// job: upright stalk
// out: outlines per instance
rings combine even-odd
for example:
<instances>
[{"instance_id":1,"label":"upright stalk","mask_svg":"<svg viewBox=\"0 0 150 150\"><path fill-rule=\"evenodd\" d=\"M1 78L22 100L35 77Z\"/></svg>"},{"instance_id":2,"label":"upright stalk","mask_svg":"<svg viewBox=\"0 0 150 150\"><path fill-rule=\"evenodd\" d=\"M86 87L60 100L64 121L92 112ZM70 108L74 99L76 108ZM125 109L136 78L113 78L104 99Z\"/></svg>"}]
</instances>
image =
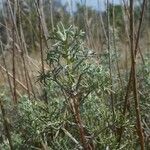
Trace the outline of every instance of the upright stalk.
<instances>
[{"instance_id":1,"label":"upright stalk","mask_svg":"<svg viewBox=\"0 0 150 150\"><path fill-rule=\"evenodd\" d=\"M17 14L18 24L17 25L20 30L20 34L21 40L20 38L21 44L20 42L21 52L21 57L23 62L23 66L25 79L26 84L28 91L27 91L29 99L30 99L30 90L28 80L27 67L24 55L24 47L23 42L22 29L21 22L22 24L21 18L21 14L20 16L21 12L19 2L18 0L17 1L18 13Z\"/></svg>"},{"instance_id":2,"label":"upright stalk","mask_svg":"<svg viewBox=\"0 0 150 150\"><path fill-rule=\"evenodd\" d=\"M44 64L44 60L43 45L42 34L43 36L42 32L43 34L42 29L41 15L40 11L39 12L39 33L40 47L41 59L42 69L41 67L43 76L45 73ZM43 89L44 95L44 99L46 104L48 104L47 96L47 92L46 92L45 88ZM42 7L41 4L42 6L42 1L40 0L38 0L38 9L40 10L40 7ZM45 80L44 78L44 82L45 84Z\"/></svg>"},{"instance_id":3,"label":"upright stalk","mask_svg":"<svg viewBox=\"0 0 150 150\"><path fill-rule=\"evenodd\" d=\"M110 28L109 30L110 26L109 11L109 0L107 0L107 47L109 55L109 72L110 80L111 84L110 82L111 88L111 92L112 90L113 92L112 83L112 67L111 69L112 66L111 57L110 42L110 30L109 32ZM114 101L112 92L110 94L111 102L111 104L113 116L114 119Z\"/></svg>"},{"instance_id":4,"label":"upright stalk","mask_svg":"<svg viewBox=\"0 0 150 150\"><path fill-rule=\"evenodd\" d=\"M77 124L80 136L80 140L82 144L84 150L91 150L93 149L91 144L88 143L86 137L85 132L82 121L80 112L79 107L79 99L81 98L74 98L76 97L71 95L70 98L71 96L70 108L71 106L72 113L75 119L76 124Z\"/></svg>"},{"instance_id":5,"label":"upright stalk","mask_svg":"<svg viewBox=\"0 0 150 150\"><path fill-rule=\"evenodd\" d=\"M115 13L114 0L112 1L113 5L113 11L112 9L113 13L112 11L113 26L113 43L115 54L116 60L116 64L118 76L120 82L120 86L122 89L123 90L124 89L123 84L121 77L119 66L118 56L117 55L117 50L116 41L115 37L116 39L115 30Z\"/></svg>"},{"instance_id":6,"label":"upright stalk","mask_svg":"<svg viewBox=\"0 0 150 150\"><path fill-rule=\"evenodd\" d=\"M16 39L15 34L15 26L13 22L13 27L12 31L13 41L12 56L12 61L13 69L12 67L13 77L13 85L14 89L13 90L14 96L13 94L13 99L15 103L17 102L17 98L16 87L16 73L15 58L15 54L16 56L15 51L15 37ZM13 0L13 16L16 20L15 15L15 1Z\"/></svg>"},{"instance_id":7,"label":"upright stalk","mask_svg":"<svg viewBox=\"0 0 150 150\"><path fill-rule=\"evenodd\" d=\"M142 9L140 17L140 20L137 33L135 44L134 51L134 58L135 60L138 52L138 49L140 34L141 29L143 20L145 7L146 3L146 0L143 0ZM130 91L131 87L132 81L133 68L133 65L131 65L130 72L129 81L128 81L126 93L125 98L123 110L123 113L124 119L127 111L127 109L129 105L129 101L128 100L131 89ZM123 131L123 127L121 127L120 132L119 138L118 140L119 146L120 144ZM130 41L131 43L131 38ZM130 21L131 23L131 20Z\"/></svg>"},{"instance_id":8,"label":"upright stalk","mask_svg":"<svg viewBox=\"0 0 150 150\"><path fill-rule=\"evenodd\" d=\"M141 148L141 150L144 150L144 138L142 128L141 118L140 109L138 94L137 83L136 68L136 57L134 47L134 1L132 0L130 0L130 36L131 50L131 54L132 70L132 80L133 92L135 103L136 116L137 124L137 129L140 142Z\"/></svg>"}]
</instances>

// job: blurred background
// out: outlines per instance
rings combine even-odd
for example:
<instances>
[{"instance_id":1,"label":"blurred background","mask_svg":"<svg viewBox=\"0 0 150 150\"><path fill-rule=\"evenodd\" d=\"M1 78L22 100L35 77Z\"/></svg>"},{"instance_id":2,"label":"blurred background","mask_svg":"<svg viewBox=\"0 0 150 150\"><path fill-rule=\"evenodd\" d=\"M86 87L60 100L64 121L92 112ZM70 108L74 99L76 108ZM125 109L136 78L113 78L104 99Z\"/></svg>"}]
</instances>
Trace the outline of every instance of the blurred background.
<instances>
[{"instance_id":1,"label":"blurred background","mask_svg":"<svg viewBox=\"0 0 150 150\"><path fill-rule=\"evenodd\" d=\"M129 1L125 0L63 0L14 0L0 0L0 33L1 47L0 51L1 57L0 63L1 67L0 76L0 83L2 86L7 84L6 71L11 76L13 76L13 68L15 68L15 73L18 83L21 84L16 86L20 89L20 85L22 84L26 87L30 79L35 83L36 79L35 79L41 69L41 51L42 49L43 60L49 45L51 44L46 42L51 33L59 22L63 22L64 26L69 27L70 25L75 26L82 30L86 33L85 41L88 48L92 49L97 55L102 55L107 53L108 35L109 33L109 41L111 44L111 57L116 59L118 64L118 69L126 71L127 73L130 65L129 38ZM138 53L137 60L144 62L144 55L149 55L150 45L150 3L148 0L145 7L143 23L141 28L140 35L139 45L140 53ZM134 4L134 19L135 32L137 32L139 23L142 6L142 0L136 0ZM39 85L33 84L34 88L38 91ZM14 59L12 52L12 48L15 49ZM112 67L116 68L116 64L112 62ZM27 74L24 74L24 69L26 70ZM16 61L13 63L13 59ZM113 44L115 41L115 45Z\"/></svg>"}]
</instances>

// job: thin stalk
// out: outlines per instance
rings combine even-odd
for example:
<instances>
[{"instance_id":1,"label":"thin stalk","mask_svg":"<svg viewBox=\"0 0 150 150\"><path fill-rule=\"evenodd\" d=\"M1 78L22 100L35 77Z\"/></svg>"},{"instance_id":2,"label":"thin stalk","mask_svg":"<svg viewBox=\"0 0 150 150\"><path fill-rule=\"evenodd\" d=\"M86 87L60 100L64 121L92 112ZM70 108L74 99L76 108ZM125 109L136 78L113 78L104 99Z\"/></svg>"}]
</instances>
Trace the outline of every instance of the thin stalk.
<instances>
[{"instance_id":1,"label":"thin stalk","mask_svg":"<svg viewBox=\"0 0 150 150\"><path fill-rule=\"evenodd\" d=\"M144 58L139 45L139 37L140 33L143 20L144 16L143 18L144 14L145 8L147 0L143 0L142 9L141 14L139 19L140 21L139 20L139 25L137 33L138 34L134 33L134 39L136 43L135 46L135 52L136 54L138 50L139 52L139 53L142 59L143 65L144 63ZM129 12L126 5L125 0L123 0L125 10L127 14L129 21L130 19L130 17Z\"/></svg>"},{"instance_id":2,"label":"thin stalk","mask_svg":"<svg viewBox=\"0 0 150 150\"><path fill-rule=\"evenodd\" d=\"M33 94L35 99L37 99L34 90L31 78L29 74L28 67L28 61L27 61L25 56L28 56L28 51L26 45L25 39L22 26L22 19L23 21L22 15L19 4L18 2L18 11L19 9L18 17L19 21L18 19L20 32L21 42L21 46L22 48L21 55L23 63L25 76L26 84L26 85L28 89L28 92L29 100L31 95L30 88L31 88Z\"/></svg>"},{"instance_id":3,"label":"thin stalk","mask_svg":"<svg viewBox=\"0 0 150 150\"><path fill-rule=\"evenodd\" d=\"M28 62L29 58L27 61L25 56L28 56L29 57L27 48L24 35L23 31L22 22L24 18L22 16L23 14L21 10L20 11L20 6L18 1L18 20L19 24L17 25L19 25L20 33L21 42L20 44L22 48L21 55L23 61L24 69L26 83L28 90L28 95L30 99L30 92L31 94L30 90L30 86L33 94L34 94L34 98L37 99L36 96L35 92L34 91L33 85L30 75L29 76L28 65L29 65ZM24 16L25 18L25 13ZM32 29L32 26L31 27Z\"/></svg>"},{"instance_id":4,"label":"thin stalk","mask_svg":"<svg viewBox=\"0 0 150 150\"><path fill-rule=\"evenodd\" d=\"M37 11L38 18L40 27L41 29L40 28L41 32L41 33L42 42L44 38L44 42L47 48L48 48L47 38L48 39L49 38L49 34L46 23L45 16L43 8L43 1L41 0L35 0L38 2L35 2L36 7Z\"/></svg>"},{"instance_id":5,"label":"thin stalk","mask_svg":"<svg viewBox=\"0 0 150 150\"><path fill-rule=\"evenodd\" d=\"M43 76L45 74L44 63L44 59L43 46L42 33L42 24L40 14L39 15L39 34L40 46L41 60L42 68L41 68ZM43 89L44 95L45 103L48 104L47 93L45 89L46 88ZM40 0L38 0L38 5L39 11L41 6L42 5L42 1ZM45 80L44 78L44 82L45 84Z\"/></svg>"},{"instance_id":6,"label":"thin stalk","mask_svg":"<svg viewBox=\"0 0 150 150\"><path fill-rule=\"evenodd\" d=\"M101 25L103 32L105 40L107 41L107 35L104 23L102 15L102 14L99 10L99 16ZM98 0L98 7L100 11L100 0Z\"/></svg>"},{"instance_id":7,"label":"thin stalk","mask_svg":"<svg viewBox=\"0 0 150 150\"><path fill-rule=\"evenodd\" d=\"M15 103L17 102L17 98L16 87L16 73L15 58L15 54L16 56L15 49L15 40L16 42L15 37L16 39L15 34L15 27L13 23L12 36L13 34L13 41L12 56L12 63L13 69L12 67L13 77L13 86L14 86L13 90L15 90L13 92L14 96L13 94L13 99ZM13 1L13 14L15 17L15 1Z\"/></svg>"},{"instance_id":8,"label":"thin stalk","mask_svg":"<svg viewBox=\"0 0 150 150\"><path fill-rule=\"evenodd\" d=\"M84 149L85 150L92 150L92 148L90 144L88 144L86 138L84 129L80 113L79 108L79 104L77 103L79 103L77 98L70 96L72 97L71 100L70 104L73 115L75 118L76 123L78 127L80 135L80 140Z\"/></svg>"},{"instance_id":9,"label":"thin stalk","mask_svg":"<svg viewBox=\"0 0 150 150\"><path fill-rule=\"evenodd\" d=\"M144 12L146 3L146 0L143 0L142 9L140 17L139 28L138 26L137 36L134 49L134 54L135 58L134 58L136 62L136 58L138 51L138 47L139 43L140 33L143 21L144 16ZM125 98L123 112L123 116L125 117L127 109L129 105L129 101L128 100L130 92L131 85L132 81L133 67L133 65L131 65L130 72L129 80L127 86L127 88ZM121 127L120 131L120 135L118 141L120 146L120 144L123 131L123 127ZM131 43L131 38L130 41ZM131 20L130 21L131 23Z\"/></svg>"},{"instance_id":10,"label":"thin stalk","mask_svg":"<svg viewBox=\"0 0 150 150\"><path fill-rule=\"evenodd\" d=\"M107 47L109 55L109 73L110 79L111 91L113 91L113 89L112 85L113 87L112 82L112 69L111 66L112 68L111 56L111 52L110 48L111 50L110 43L110 29L109 31L110 25L109 10L109 0L107 0ZM115 114L113 113L115 112L114 109L114 102L113 93L111 92L110 96L111 100L111 104L113 116L113 119Z\"/></svg>"},{"instance_id":11,"label":"thin stalk","mask_svg":"<svg viewBox=\"0 0 150 150\"><path fill-rule=\"evenodd\" d=\"M136 68L136 58L134 46L134 0L130 0L130 30L131 36L130 34L131 49L131 53L132 69L132 80L133 92L135 103L136 116L137 122L137 129L140 142L141 148L141 150L144 150L144 138L142 128L141 116L140 109L139 99L138 94L137 83ZM138 39L137 40L138 42Z\"/></svg>"},{"instance_id":12,"label":"thin stalk","mask_svg":"<svg viewBox=\"0 0 150 150\"><path fill-rule=\"evenodd\" d=\"M116 61L116 65L119 79L122 90L124 89L123 84L121 77L119 66L118 58L117 53L116 39L114 38L116 37L115 34L115 11L114 4L114 0L113 0L112 4L113 2L113 14L112 12L113 16L112 14L113 19L112 17L113 21L113 42L115 53Z\"/></svg>"},{"instance_id":13,"label":"thin stalk","mask_svg":"<svg viewBox=\"0 0 150 150\"><path fill-rule=\"evenodd\" d=\"M123 19L124 23L125 31L127 39L126 38L126 42L125 45L126 43L125 57L125 61L126 75L126 80L128 77L128 52L130 40L129 39L129 32L128 25L129 19L127 15L126 6L122 6Z\"/></svg>"},{"instance_id":14,"label":"thin stalk","mask_svg":"<svg viewBox=\"0 0 150 150\"><path fill-rule=\"evenodd\" d=\"M26 54L27 50L25 45L26 43L24 42L26 41L21 41L24 43L23 46L22 53L21 51L21 56L23 60L24 67L24 71L26 75L26 81L29 82L29 85L27 86L28 90L28 94L30 98L30 91L29 87L31 87L32 93L34 94L34 98L36 99L36 95L34 91L33 84L28 70L28 66L27 68L29 62L27 61L25 55L29 56L28 55L27 52ZM20 27L21 29L21 36L22 40L25 38L24 37L22 27ZM21 23L20 24L21 26Z\"/></svg>"},{"instance_id":15,"label":"thin stalk","mask_svg":"<svg viewBox=\"0 0 150 150\"><path fill-rule=\"evenodd\" d=\"M21 51L21 56L23 64L24 72L25 80L28 91L27 91L29 99L30 99L30 90L28 80L27 69L25 60L24 55L24 50L23 41L22 32L21 19L20 12L20 8L18 0L17 1L18 6L17 4L18 11L17 14L18 21L18 25L17 23L19 30L20 28L20 32L21 42L20 44L22 48Z\"/></svg>"}]
</instances>

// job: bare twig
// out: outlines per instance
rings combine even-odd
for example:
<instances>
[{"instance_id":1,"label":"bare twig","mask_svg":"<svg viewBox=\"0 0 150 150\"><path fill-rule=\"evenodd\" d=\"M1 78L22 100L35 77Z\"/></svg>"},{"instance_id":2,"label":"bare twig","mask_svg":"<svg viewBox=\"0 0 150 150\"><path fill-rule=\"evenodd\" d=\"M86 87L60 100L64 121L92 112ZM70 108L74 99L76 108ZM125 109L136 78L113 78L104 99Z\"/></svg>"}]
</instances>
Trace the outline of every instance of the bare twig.
<instances>
[{"instance_id":1,"label":"bare twig","mask_svg":"<svg viewBox=\"0 0 150 150\"><path fill-rule=\"evenodd\" d=\"M135 103L136 114L137 124L137 128L139 129L137 129L140 142L141 148L141 150L144 150L144 138L143 133L141 120L140 107L138 95L137 83L136 68L136 55L135 50L137 49L134 49L134 16L133 18L134 14L133 12L134 12L133 6L134 8L134 0L130 0L130 28L131 36L130 34L131 49L131 53L132 69L132 78L133 92ZM138 43L138 39L139 39L138 37L137 41Z\"/></svg>"},{"instance_id":2,"label":"bare twig","mask_svg":"<svg viewBox=\"0 0 150 150\"><path fill-rule=\"evenodd\" d=\"M146 3L146 0L143 0L142 9L140 17L140 20L137 34L137 38L135 43L135 47L133 47L134 49L134 58L135 56L134 60L135 59L134 61L136 61L137 51L138 53L138 47L140 35L140 32L143 20L145 7ZM131 85L132 81L133 67L133 65L131 65L129 80L127 86L127 88L125 98L123 112L124 117L125 117L128 105L128 100L130 92ZM123 128L122 126L120 130L119 143L121 142L122 131L123 133ZM130 41L131 43L131 38ZM131 20L130 21L131 23Z\"/></svg>"}]
</instances>

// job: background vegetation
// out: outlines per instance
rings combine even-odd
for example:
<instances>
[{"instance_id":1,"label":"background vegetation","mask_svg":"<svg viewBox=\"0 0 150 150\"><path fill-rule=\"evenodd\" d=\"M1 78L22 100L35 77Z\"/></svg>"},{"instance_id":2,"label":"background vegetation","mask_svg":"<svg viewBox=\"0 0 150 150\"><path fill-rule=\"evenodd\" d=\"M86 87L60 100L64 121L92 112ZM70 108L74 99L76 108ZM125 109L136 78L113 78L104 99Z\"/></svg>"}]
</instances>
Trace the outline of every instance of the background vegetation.
<instances>
[{"instance_id":1,"label":"background vegetation","mask_svg":"<svg viewBox=\"0 0 150 150\"><path fill-rule=\"evenodd\" d=\"M2 6L0 10L0 111L0 149L5 150L41 150L76 150L80 149L89 150L150 150L150 102L150 34L150 0L122 0L120 5L116 5L108 0L105 1L106 8L102 11L94 9L86 5L86 1L79 1L76 5L76 11L74 11L72 4L72 0L68 1L68 5L64 5L58 0L2 0ZM97 0L97 5L100 9L100 0Z\"/></svg>"}]
</instances>

